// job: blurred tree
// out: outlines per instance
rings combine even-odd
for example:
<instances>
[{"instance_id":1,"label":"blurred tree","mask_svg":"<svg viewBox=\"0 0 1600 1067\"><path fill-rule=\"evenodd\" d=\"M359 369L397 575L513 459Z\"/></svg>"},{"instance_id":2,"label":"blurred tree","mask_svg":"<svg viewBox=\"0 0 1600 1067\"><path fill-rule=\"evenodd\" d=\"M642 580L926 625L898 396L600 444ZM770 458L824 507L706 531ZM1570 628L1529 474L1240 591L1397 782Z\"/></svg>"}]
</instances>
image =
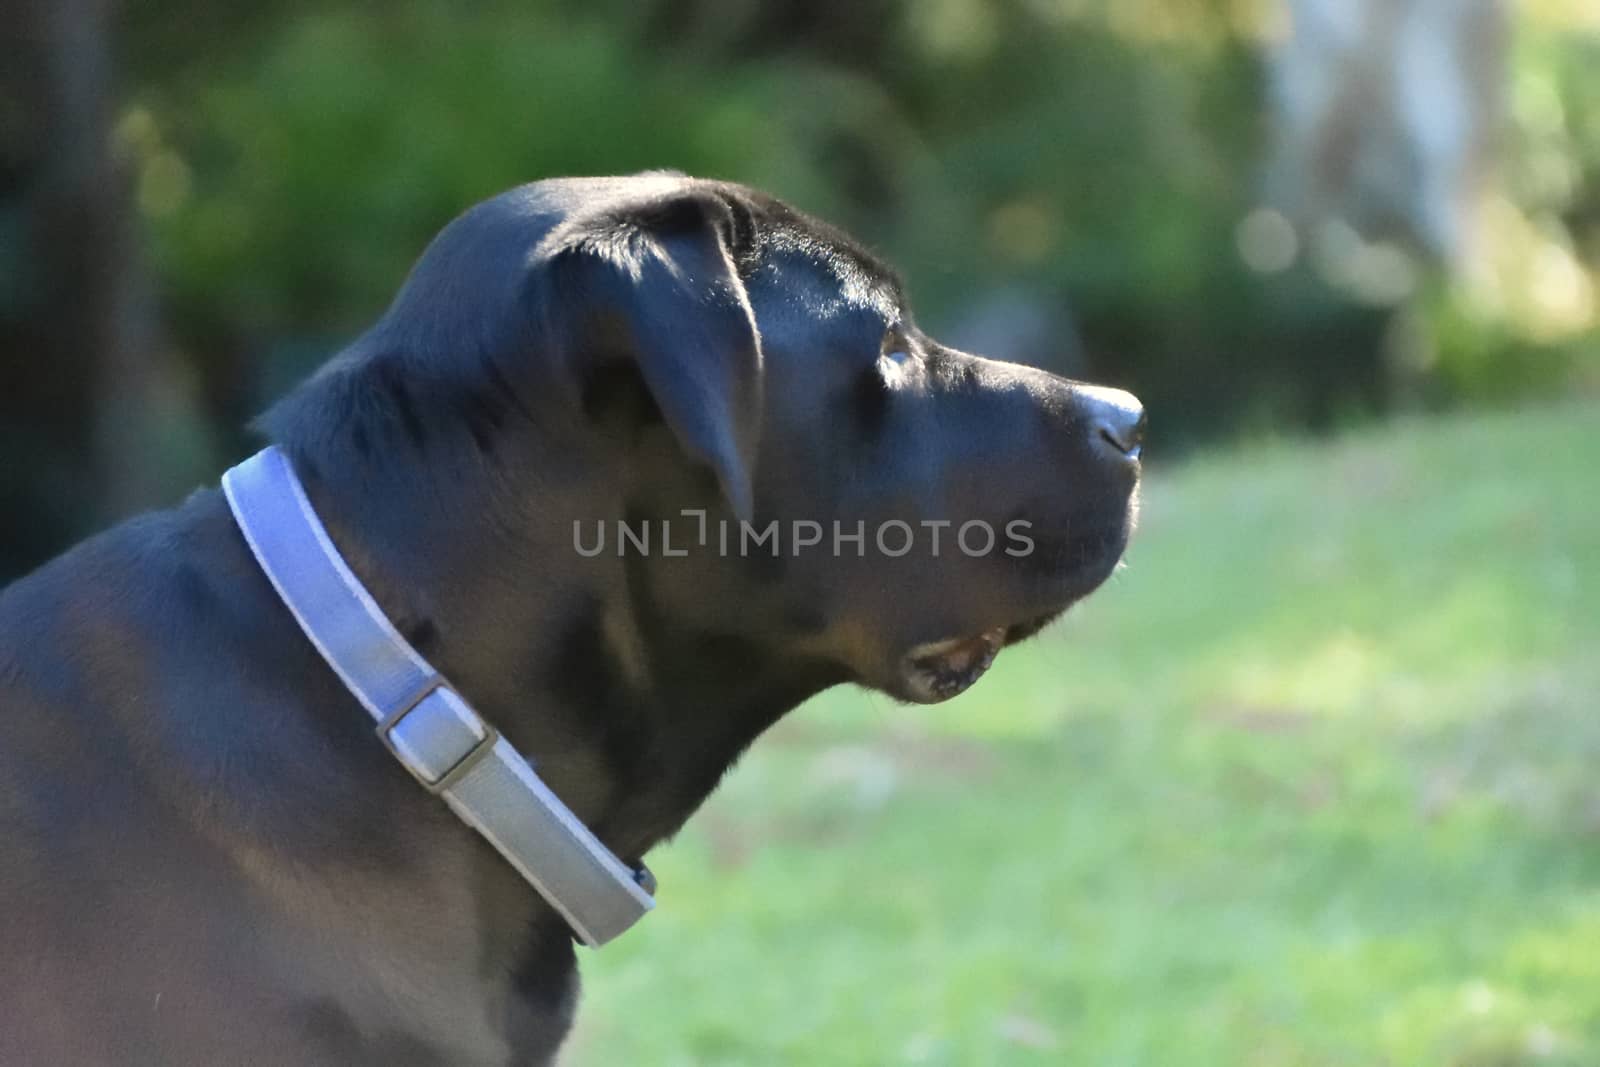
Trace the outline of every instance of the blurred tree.
<instances>
[{"instance_id":1,"label":"blurred tree","mask_svg":"<svg viewBox=\"0 0 1600 1067\"><path fill-rule=\"evenodd\" d=\"M35 565L88 525L145 500L150 471L141 461L138 420L147 375L148 335L144 283L129 216L126 176L113 158L110 133L115 107L107 36L108 6L103 0L9 0L0 39L0 268L0 516L0 578Z\"/></svg>"},{"instance_id":2,"label":"blurred tree","mask_svg":"<svg viewBox=\"0 0 1600 1067\"><path fill-rule=\"evenodd\" d=\"M96 527L134 511L168 501L213 465L202 419L187 400L184 370L164 344L142 228L134 208L142 175L127 151L115 43L120 6L105 0L7 0L0 21L0 456L0 581L23 572Z\"/></svg>"},{"instance_id":3,"label":"blurred tree","mask_svg":"<svg viewBox=\"0 0 1600 1067\"><path fill-rule=\"evenodd\" d=\"M1369 238L1392 238L1431 256L1453 261L1464 256L1475 205L1487 183L1495 135L1501 122L1509 28L1508 11L1500 0L1291 0L1292 30L1270 53L1277 142L1271 185L1278 203L1302 225L1342 216Z\"/></svg>"}]
</instances>

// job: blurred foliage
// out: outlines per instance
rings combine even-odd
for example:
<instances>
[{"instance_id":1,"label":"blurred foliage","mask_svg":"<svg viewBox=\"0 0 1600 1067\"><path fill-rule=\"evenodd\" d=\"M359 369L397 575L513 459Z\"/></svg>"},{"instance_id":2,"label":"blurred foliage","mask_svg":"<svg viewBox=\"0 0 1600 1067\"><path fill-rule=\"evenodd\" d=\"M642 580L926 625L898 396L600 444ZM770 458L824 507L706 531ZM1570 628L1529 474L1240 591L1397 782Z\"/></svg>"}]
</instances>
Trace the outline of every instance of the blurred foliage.
<instances>
[{"instance_id":1,"label":"blurred foliage","mask_svg":"<svg viewBox=\"0 0 1600 1067\"><path fill-rule=\"evenodd\" d=\"M225 418L237 417L373 319L432 233L473 201L537 176L670 167L762 185L867 237L906 271L924 324L956 328L988 299L1010 296L1046 310L1061 327L1055 367L1137 387L1169 441L1250 424L1328 424L1396 402L1496 401L1568 382L1592 361L1596 263L1600 261L1600 31L1580 5L1550 0L1527 7L1518 29L1504 175L1482 211L1480 258L1450 278L1401 259L1402 276L1422 282L1374 294L1367 267L1393 265L1393 251L1350 247L1381 260L1304 255L1287 269L1259 274L1235 250L1258 195L1266 126L1261 49L1282 31L1280 6L1261 0L826 0L811 4L699 0L308 4L286 1L236 11L151 5L130 13L125 50L135 89L120 126L121 144L138 166L138 200L151 228L170 332Z\"/></svg>"}]
</instances>

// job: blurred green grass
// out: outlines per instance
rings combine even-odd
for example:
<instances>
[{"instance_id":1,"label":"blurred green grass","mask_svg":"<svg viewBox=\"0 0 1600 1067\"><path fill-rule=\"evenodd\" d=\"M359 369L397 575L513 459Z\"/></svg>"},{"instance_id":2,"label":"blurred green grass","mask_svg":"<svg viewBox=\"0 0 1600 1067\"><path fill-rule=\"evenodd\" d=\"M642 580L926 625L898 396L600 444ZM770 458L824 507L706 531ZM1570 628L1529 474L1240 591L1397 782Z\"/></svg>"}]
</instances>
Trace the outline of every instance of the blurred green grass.
<instances>
[{"instance_id":1,"label":"blurred green grass","mask_svg":"<svg viewBox=\"0 0 1600 1067\"><path fill-rule=\"evenodd\" d=\"M775 1064L1414 1065L1600 1064L1600 406L1578 403L1554 409L1400 422L1326 443L1260 442L1152 472L1129 565L1101 592L1028 647L1010 650L972 693L939 708L902 708L863 693L832 692L795 713L755 748L679 840L651 858L664 886L659 911L623 941L584 961L585 993L566 1065Z\"/></svg>"}]
</instances>

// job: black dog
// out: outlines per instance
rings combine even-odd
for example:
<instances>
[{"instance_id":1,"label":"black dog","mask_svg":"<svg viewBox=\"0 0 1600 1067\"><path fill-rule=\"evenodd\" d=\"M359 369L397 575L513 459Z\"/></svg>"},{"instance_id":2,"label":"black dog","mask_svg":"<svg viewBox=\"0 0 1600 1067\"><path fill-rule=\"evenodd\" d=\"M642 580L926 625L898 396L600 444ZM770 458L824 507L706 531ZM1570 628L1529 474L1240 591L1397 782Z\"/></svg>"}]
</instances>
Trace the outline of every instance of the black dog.
<instances>
[{"instance_id":1,"label":"black dog","mask_svg":"<svg viewBox=\"0 0 1600 1067\"><path fill-rule=\"evenodd\" d=\"M942 700L971 684L1003 645L1027 637L1108 577L1128 539L1144 416L1131 396L956 352L918 331L892 273L844 235L750 189L667 174L551 181L519 188L468 211L432 243L383 320L265 416L261 426L290 458L334 544L397 630L536 766L539 776L615 855L634 861L679 828L755 736L813 693L849 681L913 701ZM568 1026L576 988L572 929L497 852L394 763L361 707L296 626L215 489L90 540L0 595L0 1064L536 1064L550 1061Z\"/></svg>"}]
</instances>

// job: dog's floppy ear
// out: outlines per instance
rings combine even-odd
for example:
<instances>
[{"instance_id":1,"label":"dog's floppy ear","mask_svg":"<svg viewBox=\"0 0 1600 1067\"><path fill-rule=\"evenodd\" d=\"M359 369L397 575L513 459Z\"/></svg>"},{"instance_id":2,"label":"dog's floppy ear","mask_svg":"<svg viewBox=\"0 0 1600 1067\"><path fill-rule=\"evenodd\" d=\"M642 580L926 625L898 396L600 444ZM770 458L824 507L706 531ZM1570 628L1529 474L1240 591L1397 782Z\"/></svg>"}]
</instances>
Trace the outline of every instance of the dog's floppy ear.
<instances>
[{"instance_id":1,"label":"dog's floppy ear","mask_svg":"<svg viewBox=\"0 0 1600 1067\"><path fill-rule=\"evenodd\" d=\"M735 234L745 234L729 205L708 192L677 190L669 194L573 217L554 229L543 244L546 323L553 327L567 364L581 374L596 361L631 360L657 408L688 454L714 471L727 500L738 517L750 518L753 504L752 476L761 423L762 354L753 312L734 260Z\"/></svg>"}]
</instances>

